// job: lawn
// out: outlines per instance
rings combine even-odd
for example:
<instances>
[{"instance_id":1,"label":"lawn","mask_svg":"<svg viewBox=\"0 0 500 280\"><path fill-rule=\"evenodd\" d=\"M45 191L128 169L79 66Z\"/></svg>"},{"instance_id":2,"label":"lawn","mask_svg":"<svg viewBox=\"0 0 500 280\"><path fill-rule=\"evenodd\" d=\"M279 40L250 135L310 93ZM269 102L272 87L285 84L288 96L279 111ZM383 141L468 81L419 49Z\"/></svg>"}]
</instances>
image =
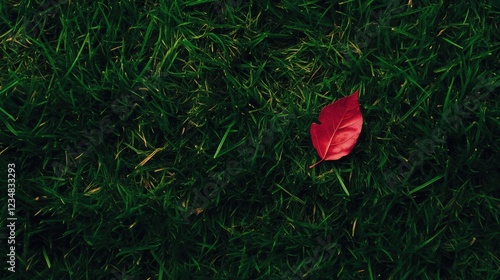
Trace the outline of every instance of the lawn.
<instances>
[{"instance_id":1,"label":"lawn","mask_svg":"<svg viewBox=\"0 0 500 280\"><path fill-rule=\"evenodd\" d=\"M2 279L443 279L498 279L500 275L500 110L499 97L500 4L496 1L317 1L294 0L272 1L215 0L157 1L6 1L0 5L0 148L3 192L1 198ZM349 155L308 168L320 159L311 142L310 125L317 121L321 108L358 90L363 124L357 144Z\"/></svg>"}]
</instances>

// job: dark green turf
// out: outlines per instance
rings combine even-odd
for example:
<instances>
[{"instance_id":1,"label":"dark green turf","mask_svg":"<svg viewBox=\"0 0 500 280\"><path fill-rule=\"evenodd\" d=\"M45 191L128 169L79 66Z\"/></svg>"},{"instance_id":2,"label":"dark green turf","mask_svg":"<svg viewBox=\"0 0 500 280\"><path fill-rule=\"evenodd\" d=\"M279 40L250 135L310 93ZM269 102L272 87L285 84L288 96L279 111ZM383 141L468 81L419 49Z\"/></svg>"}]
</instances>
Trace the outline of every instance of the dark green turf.
<instances>
[{"instance_id":1,"label":"dark green turf","mask_svg":"<svg viewBox=\"0 0 500 280\"><path fill-rule=\"evenodd\" d=\"M2 186L7 186L7 163L16 164L16 273L7 272L7 187L2 194L2 279L495 279L500 278L500 161L499 52L500 48L499 5L494 1L332 1L211 1L86 1L7 1L0 3L0 145ZM309 128L324 106L359 89L364 126L356 147L349 156L308 169L319 158L310 141Z\"/></svg>"}]
</instances>

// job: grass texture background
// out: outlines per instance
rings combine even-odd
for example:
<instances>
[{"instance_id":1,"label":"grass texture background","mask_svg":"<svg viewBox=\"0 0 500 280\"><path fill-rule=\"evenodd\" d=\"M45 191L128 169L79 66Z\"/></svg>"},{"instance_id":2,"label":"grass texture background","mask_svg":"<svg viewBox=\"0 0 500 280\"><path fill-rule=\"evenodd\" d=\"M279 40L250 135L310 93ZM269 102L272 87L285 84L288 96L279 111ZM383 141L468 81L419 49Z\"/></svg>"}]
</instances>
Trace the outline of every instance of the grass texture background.
<instances>
[{"instance_id":1,"label":"grass texture background","mask_svg":"<svg viewBox=\"0 0 500 280\"><path fill-rule=\"evenodd\" d=\"M2 194L2 279L498 279L500 272L500 175L499 36L500 9L497 1L305 1L234 1L54 1L2 1L0 17L0 141L2 187L7 185L7 163L16 164L16 273L7 272L7 189ZM353 153L335 162L323 162L311 170L307 167L319 159L310 141L309 128L323 107L359 89L364 126Z\"/></svg>"}]
</instances>

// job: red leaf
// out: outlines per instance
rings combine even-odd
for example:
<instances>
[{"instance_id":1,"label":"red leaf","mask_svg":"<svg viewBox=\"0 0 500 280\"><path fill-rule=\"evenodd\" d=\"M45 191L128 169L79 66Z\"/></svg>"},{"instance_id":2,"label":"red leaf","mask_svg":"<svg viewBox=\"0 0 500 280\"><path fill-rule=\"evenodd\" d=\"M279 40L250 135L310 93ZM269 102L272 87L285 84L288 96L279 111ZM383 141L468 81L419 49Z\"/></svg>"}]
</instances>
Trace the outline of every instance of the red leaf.
<instances>
[{"instance_id":1,"label":"red leaf","mask_svg":"<svg viewBox=\"0 0 500 280\"><path fill-rule=\"evenodd\" d=\"M319 124L312 122L310 130L313 145L322 159L310 167L311 168L324 160L336 160L349 154L352 150L356 143L362 128L363 120L358 101L358 90L351 95L343 98L323 108L319 116Z\"/></svg>"}]
</instances>

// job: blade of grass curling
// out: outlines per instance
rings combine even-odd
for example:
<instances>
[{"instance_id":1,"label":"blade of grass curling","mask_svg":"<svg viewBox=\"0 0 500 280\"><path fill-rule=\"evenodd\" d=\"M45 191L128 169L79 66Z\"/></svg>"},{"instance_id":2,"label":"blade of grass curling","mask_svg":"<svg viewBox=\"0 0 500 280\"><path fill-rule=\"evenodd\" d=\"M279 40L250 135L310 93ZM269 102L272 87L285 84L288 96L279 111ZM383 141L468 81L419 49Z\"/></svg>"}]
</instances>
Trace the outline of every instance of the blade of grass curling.
<instances>
[{"instance_id":1,"label":"blade of grass curling","mask_svg":"<svg viewBox=\"0 0 500 280\"><path fill-rule=\"evenodd\" d=\"M347 189L337 169L334 169L334 171L337 177L342 188L348 197L349 195L350 197L350 194Z\"/></svg>"},{"instance_id":2,"label":"blade of grass curling","mask_svg":"<svg viewBox=\"0 0 500 280\"><path fill-rule=\"evenodd\" d=\"M236 123L234 122L232 122L228 127L225 132L223 136L213 157L214 159L218 157L221 149L228 135L231 130L232 126Z\"/></svg>"},{"instance_id":3,"label":"blade of grass curling","mask_svg":"<svg viewBox=\"0 0 500 280\"><path fill-rule=\"evenodd\" d=\"M418 191L419 191L435 182L440 179L444 177L444 175L440 175L436 177L419 186L415 188L409 192L410 195Z\"/></svg>"}]
</instances>

